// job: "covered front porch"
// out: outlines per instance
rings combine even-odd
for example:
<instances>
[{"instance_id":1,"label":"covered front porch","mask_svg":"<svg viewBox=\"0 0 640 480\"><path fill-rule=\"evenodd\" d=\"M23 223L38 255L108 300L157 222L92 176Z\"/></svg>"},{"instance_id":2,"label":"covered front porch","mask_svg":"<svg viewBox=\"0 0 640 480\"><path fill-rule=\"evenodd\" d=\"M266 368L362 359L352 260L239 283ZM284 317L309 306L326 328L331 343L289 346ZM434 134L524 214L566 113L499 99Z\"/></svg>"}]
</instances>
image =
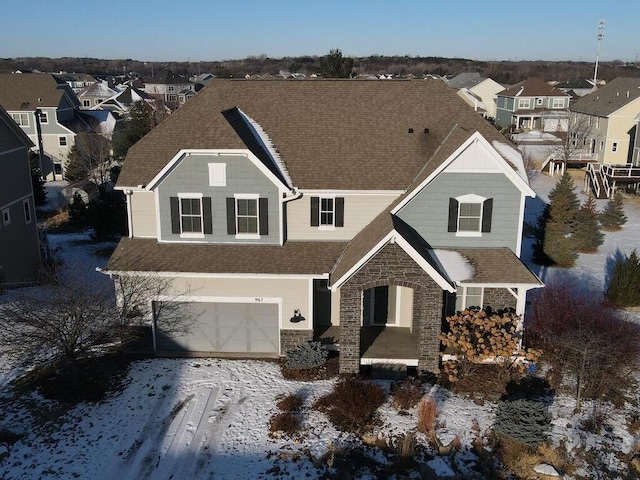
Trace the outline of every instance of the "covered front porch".
<instances>
[{"instance_id":1,"label":"covered front porch","mask_svg":"<svg viewBox=\"0 0 640 480\"><path fill-rule=\"evenodd\" d=\"M370 365L380 363L397 363L412 367L418 367L418 335L411 332L411 328L384 326L362 326L360 330L360 365ZM334 326L323 326L314 330L314 340L320 340L329 350L340 350L340 326Z\"/></svg>"}]
</instances>

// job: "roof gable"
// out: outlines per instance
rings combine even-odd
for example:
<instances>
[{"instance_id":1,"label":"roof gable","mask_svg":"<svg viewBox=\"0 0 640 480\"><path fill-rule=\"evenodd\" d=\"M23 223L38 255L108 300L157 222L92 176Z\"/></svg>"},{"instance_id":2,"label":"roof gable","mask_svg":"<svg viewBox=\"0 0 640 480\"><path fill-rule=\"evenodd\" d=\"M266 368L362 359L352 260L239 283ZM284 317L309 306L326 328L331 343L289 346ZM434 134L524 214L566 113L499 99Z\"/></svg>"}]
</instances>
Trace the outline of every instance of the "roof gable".
<instances>
[{"instance_id":1,"label":"roof gable","mask_svg":"<svg viewBox=\"0 0 640 480\"><path fill-rule=\"evenodd\" d=\"M70 104L75 106L79 105L76 95L66 83L51 74L0 74L0 102L7 111L32 111L38 108L46 107L57 108L62 102L63 96L66 96Z\"/></svg>"},{"instance_id":2,"label":"roof gable","mask_svg":"<svg viewBox=\"0 0 640 480\"><path fill-rule=\"evenodd\" d=\"M640 78L628 78L618 77L599 89L583 97L579 100L571 107L571 111L581 113L599 116L609 116L629 104L640 98Z\"/></svg>"}]
</instances>

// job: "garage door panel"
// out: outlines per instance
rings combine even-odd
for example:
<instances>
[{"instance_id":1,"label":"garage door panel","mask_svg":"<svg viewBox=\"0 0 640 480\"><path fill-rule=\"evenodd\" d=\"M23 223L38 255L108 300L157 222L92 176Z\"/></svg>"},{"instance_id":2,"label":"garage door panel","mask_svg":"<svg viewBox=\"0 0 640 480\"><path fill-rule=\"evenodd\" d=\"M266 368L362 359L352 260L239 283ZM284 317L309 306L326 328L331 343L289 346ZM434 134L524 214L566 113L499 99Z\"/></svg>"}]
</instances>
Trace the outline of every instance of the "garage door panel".
<instances>
[{"instance_id":1,"label":"garage door panel","mask_svg":"<svg viewBox=\"0 0 640 480\"><path fill-rule=\"evenodd\" d=\"M191 331L185 335L171 335L162 331L161 327L156 328L157 349L174 351L185 350L199 352L244 353L279 353L278 305L261 303L199 303L193 302L179 306L184 309L185 315L189 314L194 315L195 319Z\"/></svg>"}]
</instances>

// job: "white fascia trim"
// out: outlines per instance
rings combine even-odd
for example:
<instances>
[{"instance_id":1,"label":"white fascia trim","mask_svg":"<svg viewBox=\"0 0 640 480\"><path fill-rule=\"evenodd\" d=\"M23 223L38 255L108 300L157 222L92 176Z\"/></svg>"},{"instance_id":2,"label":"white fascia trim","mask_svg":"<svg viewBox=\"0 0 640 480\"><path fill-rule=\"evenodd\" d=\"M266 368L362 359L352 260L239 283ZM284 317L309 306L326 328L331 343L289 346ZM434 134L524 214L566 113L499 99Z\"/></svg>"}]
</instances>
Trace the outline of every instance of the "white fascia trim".
<instances>
[{"instance_id":1,"label":"white fascia trim","mask_svg":"<svg viewBox=\"0 0 640 480\"><path fill-rule=\"evenodd\" d=\"M518 227L518 231L516 239L516 249L515 253L518 258L520 258L523 238L524 222L525 206L526 196L522 193L520 201L519 214Z\"/></svg>"},{"instance_id":2,"label":"white fascia trim","mask_svg":"<svg viewBox=\"0 0 640 480\"><path fill-rule=\"evenodd\" d=\"M529 196L535 197L535 193L531 188L511 167L507 165L507 162L497 151L477 130L471 137L461 145L433 172L414 189L411 194L402 200L391 212L391 214L396 214L428 184L441 173L462 153L475 142L480 142L499 166L501 171L506 175L519 190ZM469 173L477 173L477 170L469 170ZM458 173L463 170L455 169Z\"/></svg>"},{"instance_id":3,"label":"white fascia trim","mask_svg":"<svg viewBox=\"0 0 640 480\"><path fill-rule=\"evenodd\" d=\"M156 299L160 301L186 302L211 303L261 303L278 304L282 302L282 298L278 297L259 297L253 296L237 297L215 296L182 295L179 296L159 295Z\"/></svg>"},{"instance_id":4,"label":"white fascia trim","mask_svg":"<svg viewBox=\"0 0 640 480\"><path fill-rule=\"evenodd\" d=\"M322 196L328 197L345 196L384 196L393 195L398 196L404 193L404 190L345 190L323 189L299 189L298 191L305 195Z\"/></svg>"},{"instance_id":5,"label":"white fascia trim","mask_svg":"<svg viewBox=\"0 0 640 480\"><path fill-rule=\"evenodd\" d=\"M8 150L2 151L0 151L0 156L11 154L17 152L21 150L28 150L28 148L24 146L22 146Z\"/></svg>"},{"instance_id":6,"label":"white fascia trim","mask_svg":"<svg viewBox=\"0 0 640 480\"><path fill-rule=\"evenodd\" d=\"M444 290L451 292L455 292L455 287L453 286L432 267L397 231L393 230L388 234L354 265L351 269L335 282L330 287L332 291L335 291L343 284L365 264L387 244L395 242Z\"/></svg>"},{"instance_id":7,"label":"white fascia trim","mask_svg":"<svg viewBox=\"0 0 640 480\"><path fill-rule=\"evenodd\" d=\"M329 279L329 273L317 274L249 274L209 273L177 272L122 271L114 270L104 270L104 273L110 275L126 275L146 277L149 276L154 276L166 278L195 278L218 279L252 279L261 280L265 279L274 280L300 280Z\"/></svg>"},{"instance_id":8,"label":"white fascia trim","mask_svg":"<svg viewBox=\"0 0 640 480\"><path fill-rule=\"evenodd\" d=\"M188 155L226 156L239 156L248 158L262 173L274 183L281 192L287 192L291 190L288 186L284 184L248 149L236 149L232 150L218 149L183 149L174 155L161 171L143 188L148 191L155 189L164 179L169 172Z\"/></svg>"},{"instance_id":9,"label":"white fascia trim","mask_svg":"<svg viewBox=\"0 0 640 480\"><path fill-rule=\"evenodd\" d=\"M541 281L540 284L533 284L527 283L523 284L515 283L491 283L487 282L479 283L469 282L463 281L465 282L455 282L460 287L473 287L496 288L500 288L509 289L515 288L519 289L528 290L537 288L541 288L545 286Z\"/></svg>"}]
</instances>

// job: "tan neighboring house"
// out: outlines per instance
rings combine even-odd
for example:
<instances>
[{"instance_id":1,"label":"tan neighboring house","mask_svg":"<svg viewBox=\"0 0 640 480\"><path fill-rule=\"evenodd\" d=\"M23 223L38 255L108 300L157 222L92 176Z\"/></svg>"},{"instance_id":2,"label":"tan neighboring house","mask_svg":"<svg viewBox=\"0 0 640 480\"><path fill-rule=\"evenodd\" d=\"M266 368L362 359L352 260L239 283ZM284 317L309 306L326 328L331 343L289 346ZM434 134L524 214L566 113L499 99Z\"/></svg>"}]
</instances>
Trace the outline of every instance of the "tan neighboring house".
<instances>
[{"instance_id":1,"label":"tan neighboring house","mask_svg":"<svg viewBox=\"0 0 640 480\"><path fill-rule=\"evenodd\" d=\"M441 80L377 82L354 80L292 81L215 80L129 150L116 187L126 193L130 236L121 240L105 268L110 275L161 276L173 279L171 294L149 300L151 307L171 301L197 318L189 332L167 331L159 318L153 318L154 347L158 353L278 357L307 340L321 339L339 350L341 372L356 373L361 366L384 362L412 366L423 372L439 370L439 336L445 315L472 306L515 309L520 316L525 314L527 292L542 283L520 260L525 199L536 195L528 184L521 154L493 127L473 111Z\"/></svg>"},{"instance_id":2,"label":"tan neighboring house","mask_svg":"<svg viewBox=\"0 0 640 480\"><path fill-rule=\"evenodd\" d=\"M203 85L190 82L188 78L175 75L171 70L164 70L157 73L152 77L144 80L144 91L150 95L160 100L173 110L183 103L199 90Z\"/></svg>"},{"instance_id":3,"label":"tan neighboring house","mask_svg":"<svg viewBox=\"0 0 640 480\"><path fill-rule=\"evenodd\" d=\"M41 262L39 237L35 215L35 206L31 180L31 173L29 159L29 151L33 144L27 136L0 105L0 290L5 286L22 286L37 283Z\"/></svg>"},{"instance_id":4,"label":"tan neighboring house","mask_svg":"<svg viewBox=\"0 0 640 480\"><path fill-rule=\"evenodd\" d=\"M47 180L62 179L64 169L71 148L74 144L76 134L91 129L84 120L78 117L79 100L68 84L51 74L0 74L0 103L31 140L35 146L36 151L42 152L41 161L43 175Z\"/></svg>"},{"instance_id":5,"label":"tan neighboring house","mask_svg":"<svg viewBox=\"0 0 640 480\"><path fill-rule=\"evenodd\" d=\"M99 81L89 86L77 95L83 109L93 109L104 101L113 97L120 93L119 91L109 87L106 81Z\"/></svg>"},{"instance_id":6,"label":"tan neighboring house","mask_svg":"<svg viewBox=\"0 0 640 480\"><path fill-rule=\"evenodd\" d=\"M576 123L585 125L582 142L587 152L595 156L593 163L589 163L587 181L598 197L611 197L617 188L625 184L637 184L640 180L640 164L633 158L634 146L637 136L637 118L640 113L640 78L627 78L619 77L592 93L580 99L570 108Z\"/></svg>"},{"instance_id":7,"label":"tan neighboring house","mask_svg":"<svg viewBox=\"0 0 640 480\"><path fill-rule=\"evenodd\" d=\"M496 94L504 90L504 86L496 82L490 78L486 78L474 85L469 87L464 87L458 90L458 95L476 111L488 119L495 119L496 115Z\"/></svg>"}]
</instances>

